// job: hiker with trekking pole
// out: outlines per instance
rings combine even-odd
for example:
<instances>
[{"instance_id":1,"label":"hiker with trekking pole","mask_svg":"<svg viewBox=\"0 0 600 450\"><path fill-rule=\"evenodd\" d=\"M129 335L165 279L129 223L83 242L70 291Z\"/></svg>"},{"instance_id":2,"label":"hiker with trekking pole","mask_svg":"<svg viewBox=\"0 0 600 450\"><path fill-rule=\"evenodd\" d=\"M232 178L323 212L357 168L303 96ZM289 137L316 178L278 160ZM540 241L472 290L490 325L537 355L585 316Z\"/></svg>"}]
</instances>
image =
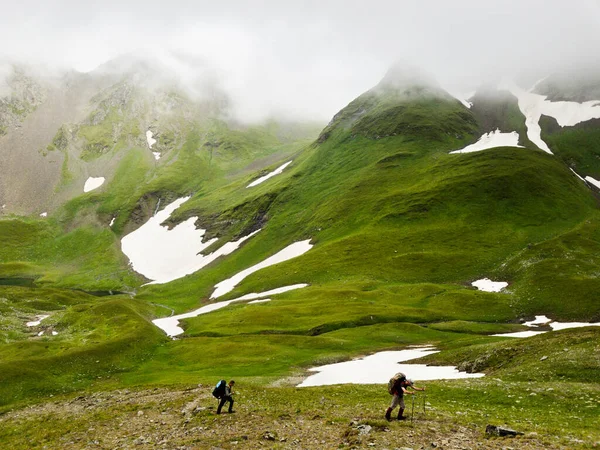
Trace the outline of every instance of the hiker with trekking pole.
<instances>
[{"instance_id":1,"label":"hiker with trekking pole","mask_svg":"<svg viewBox=\"0 0 600 450\"><path fill-rule=\"evenodd\" d=\"M409 379L402 373L398 373L388 381L388 392L393 396L391 405L386 409L385 418L389 421L391 421L391 414L395 407L399 406L399 410L397 418L399 420L404 420L407 418L404 415L405 408L404 395L413 395L416 393L407 389L410 388L416 391L425 391L425 387L419 388L414 385L413 381ZM413 399L413 415L414 413L414 397Z\"/></svg>"}]
</instances>

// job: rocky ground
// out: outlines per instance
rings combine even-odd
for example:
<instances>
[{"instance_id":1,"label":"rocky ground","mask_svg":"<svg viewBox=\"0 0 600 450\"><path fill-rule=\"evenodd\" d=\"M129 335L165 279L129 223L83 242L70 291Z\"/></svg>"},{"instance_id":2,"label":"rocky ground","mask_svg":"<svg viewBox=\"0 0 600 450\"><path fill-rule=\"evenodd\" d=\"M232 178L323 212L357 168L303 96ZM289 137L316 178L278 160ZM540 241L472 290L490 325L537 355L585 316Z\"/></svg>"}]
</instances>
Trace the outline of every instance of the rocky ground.
<instances>
[{"instance_id":1,"label":"rocky ground","mask_svg":"<svg viewBox=\"0 0 600 450\"><path fill-rule=\"evenodd\" d=\"M239 395L233 414L216 414L217 401L210 395L211 387L200 386L194 389L180 390L157 389L140 391L124 390L91 394L70 399L50 402L11 411L0 416L0 438L12 444L10 448L79 449L255 449L259 448L296 449L368 448L385 449L529 449L568 448L572 447L547 440L534 433L514 438L488 438L483 429L458 423L438 411L415 412L415 420L386 422L382 417L386 405L369 404L352 407L335 404L335 400L321 398L316 409L298 409L292 399L274 407L270 400L260 403L260 389L249 395Z\"/></svg>"}]
</instances>

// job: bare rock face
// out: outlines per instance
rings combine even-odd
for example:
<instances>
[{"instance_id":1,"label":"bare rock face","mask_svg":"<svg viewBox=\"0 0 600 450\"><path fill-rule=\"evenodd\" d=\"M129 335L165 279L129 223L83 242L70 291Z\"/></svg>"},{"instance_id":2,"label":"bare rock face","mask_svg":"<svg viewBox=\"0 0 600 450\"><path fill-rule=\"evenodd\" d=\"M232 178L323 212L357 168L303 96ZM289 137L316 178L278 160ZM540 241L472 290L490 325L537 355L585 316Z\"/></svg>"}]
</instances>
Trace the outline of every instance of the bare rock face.
<instances>
[{"instance_id":1,"label":"bare rock face","mask_svg":"<svg viewBox=\"0 0 600 450\"><path fill-rule=\"evenodd\" d=\"M13 66L8 66L3 69L4 75L4 80L0 80L2 86L0 89L0 135L5 135L10 128L19 127L25 117L26 117L45 101L46 97L46 90L41 84L37 82L21 68Z\"/></svg>"},{"instance_id":2,"label":"bare rock face","mask_svg":"<svg viewBox=\"0 0 600 450\"><path fill-rule=\"evenodd\" d=\"M156 139L155 145L145 155L148 168L157 166L153 152L170 157L171 162L177 157L175 153L194 125L214 117L220 117L226 106L226 95L219 91L210 96L191 95L165 67L159 67L156 61L127 56L124 60L89 73L69 72L54 72L0 62L0 207L0 214L37 215L43 212L50 214L67 201L82 194L85 181L90 176L104 176L108 184L129 151L148 148L146 132L151 129Z\"/></svg>"}]
</instances>

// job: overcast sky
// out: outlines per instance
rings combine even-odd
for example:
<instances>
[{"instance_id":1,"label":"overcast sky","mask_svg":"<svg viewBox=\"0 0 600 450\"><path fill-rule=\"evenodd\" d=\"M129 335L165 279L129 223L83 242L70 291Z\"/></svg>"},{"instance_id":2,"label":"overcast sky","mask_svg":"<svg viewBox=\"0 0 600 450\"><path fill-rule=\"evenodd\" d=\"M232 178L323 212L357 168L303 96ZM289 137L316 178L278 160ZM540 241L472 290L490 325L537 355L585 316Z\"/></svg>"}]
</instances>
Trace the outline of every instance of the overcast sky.
<instances>
[{"instance_id":1,"label":"overcast sky","mask_svg":"<svg viewBox=\"0 0 600 450\"><path fill-rule=\"evenodd\" d=\"M598 59L600 47L600 2L596 0L497 0L445 0L433 1L377 0L263 1L221 0L130 0L89 2L81 0L1 0L3 13L0 17L0 56L72 67L85 72L118 55L138 50L160 53L169 50L201 56L216 66L223 85L241 105L246 114L258 116L272 109L325 121L355 97L377 83L394 60L402 60L431 72L444 86L466 88L490 77L525 71L537 76L559 64L568 66Z\"/></svg>"}]
</instances>

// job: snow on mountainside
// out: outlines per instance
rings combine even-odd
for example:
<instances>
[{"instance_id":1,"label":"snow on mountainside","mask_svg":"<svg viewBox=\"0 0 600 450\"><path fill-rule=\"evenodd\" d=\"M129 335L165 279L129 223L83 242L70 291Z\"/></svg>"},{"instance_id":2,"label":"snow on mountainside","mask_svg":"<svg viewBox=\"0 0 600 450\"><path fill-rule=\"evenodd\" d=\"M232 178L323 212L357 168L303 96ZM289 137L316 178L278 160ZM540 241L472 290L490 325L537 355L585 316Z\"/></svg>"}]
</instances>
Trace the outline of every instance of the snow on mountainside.
<instances>
[{"instance_id":1,"label":"snow on mountainside","mask_svg":"<svg viewBox=\"0 0 600 450\"><path fill-rule=\"evenodd\" d=\"M544 142L541 136L540 117L544 115L555 118L561 127L572 126L585 121L596 118L600 118L600 99L581 103L570 101L549 101L546 96L527 91L521 88L513 82L505 81L499 85L499 89L503 90L507 90L517 97L520 109L526 118L527 131L527 135L531 141L537 145L541 150L552 153L546 142Z\"/></svg>"},{"instance_id":2,"label":"snow on mountainside","mask_svg":"<svg viewBox=\"0 0 600 450\"><path fill-rule=\"evenodd\" d=\"M518 140L519 136L516 132L504 133L497 129L497 130L485 134L474 144L472 144L460 150L450 152L451 154L476 152L497 147L517 147L524 148L518 145Z\"/></svg>"}]
</instances>

